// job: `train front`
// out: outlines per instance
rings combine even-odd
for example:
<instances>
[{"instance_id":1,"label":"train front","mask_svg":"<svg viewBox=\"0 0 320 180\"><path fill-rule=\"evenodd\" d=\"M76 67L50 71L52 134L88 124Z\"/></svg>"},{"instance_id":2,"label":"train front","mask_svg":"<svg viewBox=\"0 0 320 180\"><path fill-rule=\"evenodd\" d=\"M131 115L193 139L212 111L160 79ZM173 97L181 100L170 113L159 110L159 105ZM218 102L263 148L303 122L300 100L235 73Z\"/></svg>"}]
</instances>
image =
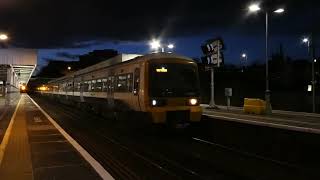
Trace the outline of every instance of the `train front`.
<instances>
[{"instance_id":1,"label":"train front","mask_svg":"<svg viewBox=\"0 0 320 180\"><path fill-rule=\"evenodd\" d=\"M190 59L178 58L169 57L171 58L160 58L149 61L148 66L148 95L149 109L152 115L153 121L155 123L182 124L187 124L193 122L199 122L201 118L202 112L200 105L200 92L198 72L197 64Z\"/></svg>"}]
</instances>

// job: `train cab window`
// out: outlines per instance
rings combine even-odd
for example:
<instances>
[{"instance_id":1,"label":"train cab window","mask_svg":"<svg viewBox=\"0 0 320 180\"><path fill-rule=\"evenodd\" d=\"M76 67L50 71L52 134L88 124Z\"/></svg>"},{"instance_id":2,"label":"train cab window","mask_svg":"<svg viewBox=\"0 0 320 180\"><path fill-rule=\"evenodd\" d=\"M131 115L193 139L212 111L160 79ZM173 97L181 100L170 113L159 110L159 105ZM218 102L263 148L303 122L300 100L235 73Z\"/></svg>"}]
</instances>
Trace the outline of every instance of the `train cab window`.
<instances>
[{"instance_id":1,"label":"train cab window","mask_svg":"<svg viewBox=\"0 0 320 180\"><path fill-rule=\"evenodd\" d=\"M102 89L103 83L101 79L97 79L99 80L96 80L95 91L99 92L103 90Z\"/></svg>"},{"instance_id":2,"label":"train cab window","mask_svg":"<svg viewBox=\"0 0 320 180\"><path fill-rule=\"evenodd\" d=\"M119 92L126 92L128 90L127 83L127 75L120 75L118 76L117 77L117 82L116 91Z\"/></svg>"},{"instance_id":3,"label":"train cab window","mask_svg":"<svg viewBox=\"0 0 320 180\"><path fill-rule=\"evenodd\" d=\"M140 78L140 69L138 68L137 67L134 71L134 79L133 88L133 92L134 94L138 94L139 90Z\"/></svg>"}]
</instances>

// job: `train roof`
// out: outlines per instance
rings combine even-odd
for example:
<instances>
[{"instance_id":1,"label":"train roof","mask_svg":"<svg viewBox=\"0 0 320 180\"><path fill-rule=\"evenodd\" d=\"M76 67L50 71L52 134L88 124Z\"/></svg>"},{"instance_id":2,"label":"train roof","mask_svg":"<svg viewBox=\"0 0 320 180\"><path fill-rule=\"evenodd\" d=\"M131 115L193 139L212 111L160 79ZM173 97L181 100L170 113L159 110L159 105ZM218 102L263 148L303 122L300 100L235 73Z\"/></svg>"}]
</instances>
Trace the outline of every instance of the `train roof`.
<instances>
[{"instance_id":1,"label":"train roof","mask_svg":"<svg viewBox=\"0 0 320 180\"><path fill-rule=\"evenodd\" d=\"M65 76L56 79L48 82L51 83L62 80L66 78L71 77L78 75L84 74L100 69L130 61L137 60L147 61L149 60L167 58L171 58L182 59L194 62L195 61L190 58L172 53L166 53L160 52L162 53L153 53L145 55L133 54L120 54L114 57L101 62L85 68L71 73Z\"/></svg>"}]
</instances>

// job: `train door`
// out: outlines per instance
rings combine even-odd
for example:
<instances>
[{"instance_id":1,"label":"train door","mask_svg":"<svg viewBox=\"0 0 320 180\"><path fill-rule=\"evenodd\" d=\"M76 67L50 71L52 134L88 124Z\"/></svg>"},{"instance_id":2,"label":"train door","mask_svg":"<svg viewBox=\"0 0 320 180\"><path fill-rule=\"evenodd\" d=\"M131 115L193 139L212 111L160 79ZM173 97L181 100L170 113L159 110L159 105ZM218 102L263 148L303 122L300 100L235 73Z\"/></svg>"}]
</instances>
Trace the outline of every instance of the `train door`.
<instances>
[{"instance_id":1,"label":"train door","mask_svg":"<svg viewBox=\"0 0 320 180\"><path fill-rule=\"evenodd\" d=\"M135 68L133 75L133 92L132 90L133 96L133 103L136 111L141 111L140 98L140 93L139 95L140 89L140 68Z\"/></svg>"},{"instance_id":2,"label":"train door","mask_svg":"<svg viewBox=\"0 0 320 180\"><path fill-rule=\"evenodd\" d=\"M109 76L107 80L107 97L108 105L110 108L114 108L115 104L114 99L114 92L115 82L115 78L112 74L112 76Z\"/></svg>"}]
</instances>

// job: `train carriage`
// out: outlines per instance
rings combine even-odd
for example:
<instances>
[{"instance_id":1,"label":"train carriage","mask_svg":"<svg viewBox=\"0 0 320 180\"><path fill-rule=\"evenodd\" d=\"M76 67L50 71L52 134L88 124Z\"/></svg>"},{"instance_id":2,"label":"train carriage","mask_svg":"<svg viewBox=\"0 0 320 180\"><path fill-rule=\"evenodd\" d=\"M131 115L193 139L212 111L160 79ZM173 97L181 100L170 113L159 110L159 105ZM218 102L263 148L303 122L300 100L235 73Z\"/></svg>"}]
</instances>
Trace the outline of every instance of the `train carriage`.
<instances>
[{"instance_id":1,"label":"train carriage","mask_svg":"<svg viewBox=\"0 0 320 180\"><path fill-rule=\"evenodd\" d=\"M192 59L185 57L169 53L156 53L143 56L120 55L92 66L86 68L49 82L49 90L42 93L58 95L61 98L71 101L87 104L91 106L98 111L103 113L132 111L130 112L138 112L150 115L153 123L166 123L170 121L175 121L178 123L199 122L201 118L201 109L199 102L200 93L197 65Z\"/></svg>"}]
</instances>

